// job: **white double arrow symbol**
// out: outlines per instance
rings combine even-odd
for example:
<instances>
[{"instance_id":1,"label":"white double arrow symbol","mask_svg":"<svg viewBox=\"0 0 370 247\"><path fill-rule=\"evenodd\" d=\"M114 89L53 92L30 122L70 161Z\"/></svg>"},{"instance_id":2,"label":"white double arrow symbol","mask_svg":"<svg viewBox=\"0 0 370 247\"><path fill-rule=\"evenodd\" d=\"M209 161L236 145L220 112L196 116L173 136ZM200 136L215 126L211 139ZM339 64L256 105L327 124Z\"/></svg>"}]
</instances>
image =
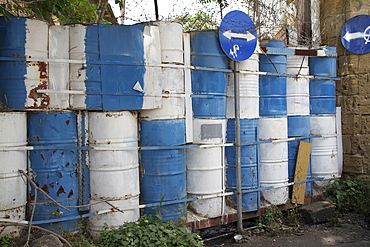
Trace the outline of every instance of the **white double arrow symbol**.
<instances>
[{"instance_id":1,"label":"white double arrow symbol","mask_svg":"<svg viewBox=\"0 0 370 247\"><path fill-rule=\"evenodd\" d=\"M368 26L365 30L364 32L360 32L350 33L348 30L347 33L343 36L343 40L344 39L348 42L349 42L353 39L364 38L365 40L365 44L367 44L370 40L368 38L370 35L365 33L367 33L367 32L370 28L370 26Z\"/></svg>"},{"instance_id":2,"label":"white double arrow symbol","mask_svg":"<svg viewBox=\"0 0 370 247\"><path fill-rule=\"evenodd\" d=\"M230 30L228 30L224 32L221 34L227 38L227 39L231 40L231 38L235 38L246 39L246 41L250 41L255 39L256 37L252 34L250 32L242 33L235 33Z\"/></svg>"}]
</instances>

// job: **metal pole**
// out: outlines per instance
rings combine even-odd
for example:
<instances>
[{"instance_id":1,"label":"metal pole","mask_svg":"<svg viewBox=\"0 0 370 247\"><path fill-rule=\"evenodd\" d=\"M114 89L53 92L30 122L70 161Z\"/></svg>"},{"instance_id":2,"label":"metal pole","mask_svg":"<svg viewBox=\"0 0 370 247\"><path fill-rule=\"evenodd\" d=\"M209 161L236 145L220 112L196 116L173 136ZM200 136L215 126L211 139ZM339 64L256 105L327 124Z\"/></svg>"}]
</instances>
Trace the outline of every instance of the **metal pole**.
<instances>
[{"instance_id":1,"label":"metal pole","mask_svg":"<svg viewBox=\"0 0 370 247\"><path fill-rule=\"evenodd\" d=\"M159 19L159 17L158 4L157 0L154 0L155 7L155 11L156 21L160 20Z\"/></svg>"},{"instance_id":2,"label":"metal pole","mask_svg":"<svg viewBox=\"0 0 370 247\"><path fill-rule=\"evenodd\" d=\"M236 172L237 194L237 229L239 233L243 233L242 214L242 197L241 174L241 151L240 128L240 101L239 78L239 62L234 60L234 86L235 120L235 135L236 157Z\"/></svg>"}]
</instances>

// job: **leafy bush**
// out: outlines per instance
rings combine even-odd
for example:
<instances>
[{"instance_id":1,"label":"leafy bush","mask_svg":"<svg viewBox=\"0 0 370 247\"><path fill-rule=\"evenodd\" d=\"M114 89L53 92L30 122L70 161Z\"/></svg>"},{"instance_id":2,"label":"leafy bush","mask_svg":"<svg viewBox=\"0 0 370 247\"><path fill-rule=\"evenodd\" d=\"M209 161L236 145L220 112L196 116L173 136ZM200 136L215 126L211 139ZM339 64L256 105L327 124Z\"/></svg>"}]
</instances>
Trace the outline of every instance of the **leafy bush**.
<instances>
[{"instance_id":1,"label":"leafy bush","mask_svg":"<svg viewBox=\"0 0 370 247\"><path fill-rule=\"evenodd\" d=\"M0 237L0 246L5 247L11 247L15 246L14 236L12 235L6 235L2 237Z\"/></svg>"},{"instance_id":2,"label":"leafy bush","mask_svg":"<svg viewBox=\"0 0 370 247\"><path fill-rule=\"evenodd\" d=\"M352 178L348 177L345 179L333 179L333 182L329 186L327 192L328 197L331 202L335 205L339 213L345 213L350 212L362 214L370 218L370 196L369 198L370 190L370 183L362 178Z\"/></svg>"},{"instance_id":3,"label":"leafy bush","mask_svg":"<svg viewBox=\"0 0 370 247\"><path fill-rule=\"evenodd\" d=\"M267 208L265 212L258 218L257 222L260 227L264 227L268 229L273 231L277 230L280 226L281 220L283 216L283 214L276 206L272 206L272 207Z\"/></svg>"},{"instance_id":4,"label":"leafy bush","mask_svg":"<svg viewBox=\"0 0 370 247\"><path fill-rule=\"evenodd\" d=\"M168 221L167 223L163 223L160 219L148 215L144 215L139 219L138 223L132 222L128 222L116 229L107 229L102 231L98 243L106 247L131 246L188 246L196 247L199 246L204 246L203 242L198 234L192 233L194 234L189 233L185 226L173 221Z\"/></svg>"}]
</instances>

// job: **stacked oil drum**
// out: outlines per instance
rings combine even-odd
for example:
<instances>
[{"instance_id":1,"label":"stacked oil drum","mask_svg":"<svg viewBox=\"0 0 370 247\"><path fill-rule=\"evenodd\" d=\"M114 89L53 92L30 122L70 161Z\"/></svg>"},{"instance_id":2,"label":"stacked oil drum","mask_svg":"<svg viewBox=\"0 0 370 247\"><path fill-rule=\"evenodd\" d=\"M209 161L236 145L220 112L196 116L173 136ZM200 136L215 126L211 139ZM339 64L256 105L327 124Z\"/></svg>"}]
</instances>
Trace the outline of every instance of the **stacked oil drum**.
<instances>
[{"instance_id":1,"label":"stacked oil drum","mask_svg":"<svg viewBox=\"0 0 370 247\"><path fill-rule=\"evenodd\" d=\"M9 222L24 222L32 219L33 223L57 232L78 230L82 217L89 217L89 227L92 234L97 237L105 225L116 227L128 221L136 221L141 214L161 215L164 221L172 220L177 221L186 215L188 209L199 217L211 218L223 216L235 205L236 177L234 90L233 65L220 48L217 30L196 31L184 34L180 23L158 22L128 26L92 25L50 26L39 20L9 17L0 19L0 99L7 111L0 112L0 185L0 219ZM338 175L338 169L335 119L335 56L311 57L307 65L307 57L288 55L285 45L282 41L270 41L263 46L274 49L275 53L257 53L239 64L240 96L240 113L242 204L244 211L255 211L262 207L287 203L289 199L288 182L293 179L299 141L312 141L312 158L307 178L330 178ZM326 182L315 182L313 190L308 185L306 196L320 194ZM8 227L0 234L19 233L19 227ZM328 47L323 51L335 54L335 49ZM231 195L230 200L225 200L225 195Z\"/></svg>"}]
</instances>

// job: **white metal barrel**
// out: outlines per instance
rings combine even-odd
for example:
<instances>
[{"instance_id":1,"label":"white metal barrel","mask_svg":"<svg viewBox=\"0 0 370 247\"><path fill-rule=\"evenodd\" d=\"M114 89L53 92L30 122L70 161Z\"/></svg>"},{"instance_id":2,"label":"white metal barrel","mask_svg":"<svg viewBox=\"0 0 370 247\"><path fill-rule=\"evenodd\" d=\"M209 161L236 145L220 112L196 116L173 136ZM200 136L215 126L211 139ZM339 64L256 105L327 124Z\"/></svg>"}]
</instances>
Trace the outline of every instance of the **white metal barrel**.
<instances>
[{"instance_id":1,"label":"white metal barrel","mask_svg":"<svg viewBox=\"0 0 370 247\"><path fill-rule=\"evenodd\" d=\"M338 159L337 142L337 137L332 137L328 138L312 138L312 176L315 178L319 177L327 180L319 181L315 181L313 184L313 196L322 195L326 191L327 187L330 183L330 179L335 177L339 177Z\"/></svg>"},{"instance_id":2,"label":"white metal barrel","mask_svg":"<svg viewBox=\"0 0 370 247\"><path fill-rule=\"evenodd\" d=\"M287 114L288 116L297 115L309 115L310 113L309 94L309 79L307 78L287 78Z\"/></svg>"},{"instance_id":3,"label":"white metal barrel","mask_svg":"<svg viewBox=\"0 0 370 247\"><path fill-rule=\"evenodd\" d=\"M259 118L259 75L243 74L239 74L240 94L240 116L242 119L247 118ZM228 73L227 82L227 90L226 113L226 118L235 118L235 114L234 105L235 107L234 98L234 76L232 73Z\"/></svg>"},{"instance_id":4,"label":"white metal barrel","mask_svg":"<svg viewBox=\"0 0 370 247\"><path fill-rule=\"evenodd\" d=\"M68 60L70 47L69 46L69 26L49 26L49 59L62 60ZM69 90L69 63L64 61L65 62L49 62L49 89L58 91L63 90ZM69 94L57 92L58 93L48 93L50 98L50 102L49 107L55 109L69 109Z\"/></svg>"},{"instance_id":5,"label":"white metal barrel","mask_svg":"<svg viewBox=\"0 0 370 247\"><path fill-rule=\"evenodd\" d=\"M287 72L288 74L301 75L308 75L309 73L308 56L300 56L294 55L291 55L287 56ZM295 47L288 47L290 48L299 49L301 48Z\"/></svg>"},{"instance_id":6,"label":"white metal barrel","mask_svg":"<svg viewBox=\"0 0 370 247\"><path fill-rule=\"evenodd\" d=\"M184 61L183 56L183 48L182 25L178 23L172 22L158 22L160 37L161 45L162 63L166 63L183 64Z\"/></svg>"},{"instance_id":7,"label":"white metal barrel","mask_svg":"<svg viewBox=\"0 0 370 247\"><path fill-rule=\"evenodd\" d=\"M117 227L125 222L138 220L139 214L139 202L138 197L140 193L139 181L138 142L137 115L133 113L125 111L126 112L89 112L89 139L90 145L97 150L90 150L90 175L91 203L102 199L122 208L132 207L136 208L123 213L119 212L113 212L98 216L93 216L89 218L91 227L92 235L97 236L104 226L104 221L108 226ZM98 206L92 207L91 210L98 210L112 208L107 203Z\"/></svg>"},{"instance_id":8,"label":"white metal barrel","mask_svg":"<svg viewBox=\"0 0 370 247\"><path fill-rule=\"evenodd\" d=\"M315 177L319 177L330 178L338 176L338 160L337 141L336 137L332 137L328 138L312 138L312 175Z\"/></svg>"},{"instance_id":9,"label":"white metal barrel","mask_svg":"<svg viewBox=\"0 0 370 247\"><path fill-rule=\"evenodd\" d=\"M71 63L69 68L70 72L69 77L70 84L69 85L71 90L74 90L84 92L86 89L85 85L86 73L86 68L85 59L86 61L85 45L84 41L86 34L86 27L83 25L75 25L70 27L70 32L69 37L70 35L69 46L71 47L69 51L69 58L72 60L81 60L81 63ZM70 104L72 108L77 109L85 109L86 107L85 98L85 94L70 94Z\"/></svg>"},{"instance_id":10,"label":"white metal barrel","mask_svg":"<svg viewBox=\"0 0 370 247\"><path fill-rule=\"evenodd\" d=\"M270 118L262 117L259 120L259 139L262 140L282 139L287 138L288 134L287 117L274 118Z\"/></svg>"},{"instance_id":11,"label":"white metal barrel","mask_svg":"<svg viewBox=\"0 0 370 247\"><path fill-rule=\"evenodd\" d=\"M212 148L193 148L187 149L186 159L187 163L187 190L188 196L199 196L212 195L223 192L224 187L223 163L223 147L214 147ZM189 205L196 213L208 217L216 217L221 215L222 209L222 196L217 198L207 199L193 202Z\"/></svg>"},{"instance_id":12,"label":"white metal barrel","mask_svg":"<svg viewBox=\"0 0 370 247\"><path fill-rule=\"evenodd\" d=\"M239 70L242 71L248 71L255 72L259 71L259 54L257 53L253 53L247 60L241 61L239 63ZM234 68L234 61L230 61L230 66L233 70Z\"/></svg>"},{"instance_id":13,"label":"white metal barrel","mask_svg":"<svg viewBox=\"0 0 370 247\"><path fill-rule=\"evenodd\" d=\"M17 171L20 169L26 172L27 168L27 151L21 148L26 146L27 131L26 120L26 113L16 112L0 112L0 161L1 159L0 173L0 219L6 219L18 221L25 219L25 213L27 198L27 186L26 179L21 177L20 173ZM4 229L0 226L0 237L8 234L19 235L20 227L18 226L11 226ZM2 149L7 148L14 149L7 151L3 150ZM18 148L20 150L14 150Z\"/></svg>"},{"instance_id":14,"label":"white metal barrel","mask_svg":"<svg viewBox=\"0 0 370 247\"><path fill-rule=\"evenodd\" d=\"M283 186L287 185L288 179L288 142L277 142L275 143L266 143L260 144L260 184L262 188L272 186ZM285 204L288 200L288 187L284 187L282 188L265 190L261 191L261 204L265 206L270 205L274 205Z\"/></svg>"},{"instance_id":15,"label":"white metal barrel","mask_svg":"<svg viewBox=\"0 0 370 247\"><path fill-rule=\"evenodd\" d=\"M140 111L140 119L152 120L159 119L176 119L185 118L185 113L184 80L184 73L182 69L168 68L163 68L161 71L161 80L163 91L163 97L161 106L157 109L145 110Z\"/></svg>"},{"instance_id":16,"label":"white metal barrel","mask_svg":"<svg viewBox=\"0 0 370 247\"><path fill-rule=\"evenodd\" d=\"M310 134L313 135L335 135L336 133L336 116L334 115L327 115L323 116L310 116Z\"/></svg>"},{"instance_id":17,"label":"white metal barrel","mask_svg":"<svg viewBox=\"0 0 370 247\"><path fill-rule=\"evenodd\" d=\"M27 97L26 99L25 108L30 109L43 109L49 107L49 96L44 94L40 94L36 93L36 89L47 89L49 82L48 68L48 64L49 63L45 62L48 56L48 26L46 22L31 19L27 19L26 23L27 27L25 48L26 56L40 61L36 62L27 62L27 70L24 83L26 88L26 93Z\"/></svg>"}]
</instances>

